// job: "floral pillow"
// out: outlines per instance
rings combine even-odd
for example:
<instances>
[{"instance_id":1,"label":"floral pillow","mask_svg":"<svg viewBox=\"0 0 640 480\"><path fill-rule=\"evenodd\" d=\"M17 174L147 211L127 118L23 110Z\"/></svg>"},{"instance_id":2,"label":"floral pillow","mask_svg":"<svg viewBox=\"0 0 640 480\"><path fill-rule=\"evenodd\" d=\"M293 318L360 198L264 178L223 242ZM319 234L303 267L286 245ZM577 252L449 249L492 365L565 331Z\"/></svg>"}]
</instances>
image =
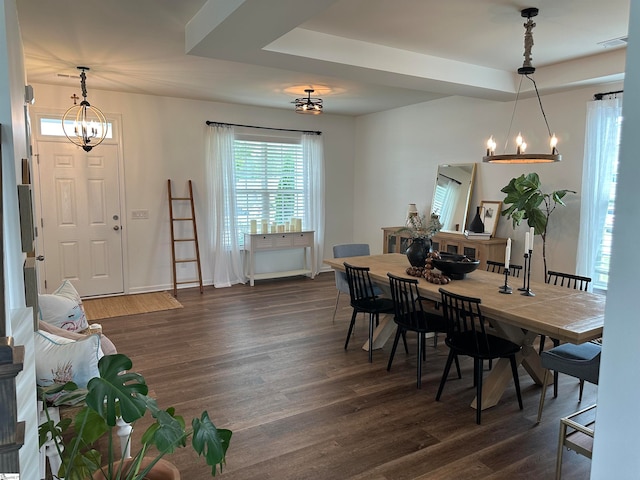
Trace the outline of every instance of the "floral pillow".
<instances>
[{"instance_id":1,"label":"floral pillow","mask_svg":"<svg viewBox=\"0 0 640 480\"><path fill-rule=\"evenodd\" d=\"M88 322L86 318L80 297L78 293L70 281L65 280L53 294L39 294L38 298L40 317L42 321L64 329L70 331L81 331L88 328Z\"/></svg>"},{"instance_id":2,"label":"floral pillow","mask_svg":"<svg viewBox=\"0 0 640 480\"><path fill-rule=\"evenodd\" d=\"M40 330L35 333L34 343L36 370L36 383L40 386L48 386L54 383L65 383L71 380L81 388L85 388L90 379L99 376L98 361L103 355L100 346L100 336L96 334L88 335L78 340L73 340Z\"/></svg>"}]
</instances>

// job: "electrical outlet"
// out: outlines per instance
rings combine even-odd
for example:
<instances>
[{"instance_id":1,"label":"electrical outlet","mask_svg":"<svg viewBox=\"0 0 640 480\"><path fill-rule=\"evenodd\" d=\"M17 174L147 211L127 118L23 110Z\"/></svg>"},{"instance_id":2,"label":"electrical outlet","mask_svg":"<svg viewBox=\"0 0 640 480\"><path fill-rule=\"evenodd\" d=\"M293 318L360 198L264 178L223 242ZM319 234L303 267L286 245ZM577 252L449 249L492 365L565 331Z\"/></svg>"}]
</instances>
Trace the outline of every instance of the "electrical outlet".
<instances>
[{"instance_id":1,"label":"electrical outlet","mask_svg":"<svg viewBox=\"0 0 640 480\"><path fill-rule=\"evenodd\" d=\"M148 219L149 217L149 211L145 209L141 209L143 210L132 210L131 213L131 219Z\"/></svg>"}]
</instances>

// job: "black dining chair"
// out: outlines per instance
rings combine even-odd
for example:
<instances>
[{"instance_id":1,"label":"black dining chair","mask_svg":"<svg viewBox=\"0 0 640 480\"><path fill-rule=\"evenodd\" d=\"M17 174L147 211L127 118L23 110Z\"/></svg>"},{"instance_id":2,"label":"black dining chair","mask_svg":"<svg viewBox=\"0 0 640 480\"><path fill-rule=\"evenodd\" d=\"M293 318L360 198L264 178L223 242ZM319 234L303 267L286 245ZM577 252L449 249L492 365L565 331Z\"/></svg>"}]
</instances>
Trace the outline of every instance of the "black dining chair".
<instances>
[{"instance_id":1,"label":"black dining chair","mask_svg":"<svg viewBox=\"0 0 640 480\"><path fill-rule=\"evenodd\" d=\"M486 271L500 274L504 274L504 269L505 263L491 260L487 260L486 263L487 266ZM519 278L522 267L522 265L510 264L509 269L510 267L510 274L514 277Z\"/></svg>"},{"instance_id":2,"label":"black dining chair","mask_svg":"<svg viewBox=\"0 0 640 480\"><path fill-rule=\"evenodd\" d=\"M542 352L541 357L542 366L546 369L543 381L541 394L538 411L537 424L541 421L542 412L544 404L550 370L553 370L556 376L558 372L578 378L580 382L579 395L579 401L582 401L584 382L586 381L598 385L601 351L601 345L594 342L588 342L583 344L577 345L566 343ZM557 397L557 387L554 390L554 398ZM554 386L558 385L554 382Z\"/></svg>"},{"instance_id":3,"label":"black dining chair","mask_svg":"<svg viewBox=\"0 0 640 480\"><path fill-rule=\"evenodd\" d=\"M356 319L358 313L364 313L369 315L369 362L372 362L373 346L373 337L374 327L379 324L379 314L392 314L394 311L394 305L392 299L381 297L378 296L370 277L368 267L357 267L344 262L345 271L349 287L350 301L353 311L344 348L346 351L353 330Z\"/></svg>"},{"instance_id":4,"label":"black dining chair","mask_svg":"<svg viewBox=\"0 0 640 480\"><path fill-rule=\"evenodd\" d=\"M333 252L334 258L339 258L359 256L366 256L370 255L370 248L369 244L357 243L352 244L339 244L333 246ZM349 294L349 287L345 273L337 270L335 272L335 281L337 292L336 301L334 309L332 322L335 323L335 319L341 293ZM377 295L381 294L382 292L374 286Z\"/></svg>"},{"instance_id":5,"label":"black dining chair","mask_svg":"<svg viewBox=\"0 0 640 480\"><path fill-rule=\"evenodd\" d=\"M474 358L474 384L476 388L476 423L481 424L482 400L483 364L485 360L508 358L510 361L519 407L523 409L516 359L516 354L520 352L521 346L506 339L488 333L486 321L480 310L481 299L459 295L440 288L443 312L447 327L445 342L450 349L441 381L435 400L439 401L453 361L458 355L468 356Z\"/></svg>"},{"instance_id":6,"label":"black dining chair","mask_svg":"<svg viewBox=\"0 0 640 480\"><path fill-rule=\"evenodd\" d=\"M394 321L397 326L393 345L386 370L390 371L400 337L402 336L406 352L408 353L406 338L406 331L415 332L417 336L417 388L421 388L422 368L422 362L426 360L426 333L446 333L446 325L442 315L425 310L423 302L428 301L418 294L418 280L414 278L406 278L387 273L389 280L394 309ZM461 371L456 357L456 365L459 376Z\"/></svg>"}]
</instances>

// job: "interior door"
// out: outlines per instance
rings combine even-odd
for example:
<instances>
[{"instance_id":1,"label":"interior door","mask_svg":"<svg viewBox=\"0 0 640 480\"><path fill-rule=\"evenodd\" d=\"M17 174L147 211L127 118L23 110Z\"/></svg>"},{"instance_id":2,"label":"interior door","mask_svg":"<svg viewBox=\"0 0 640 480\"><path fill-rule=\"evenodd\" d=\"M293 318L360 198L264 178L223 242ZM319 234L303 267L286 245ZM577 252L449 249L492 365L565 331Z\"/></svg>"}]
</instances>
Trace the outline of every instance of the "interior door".
<instances>
[{"instance_id":1,"label":"interior door","mask_svg":"<svg viewBox=\"0 0 640 480\"><path fill-rule=\"evenodd\" d=\"M69 142L51 141L37 141L37 150L39 157L40 212L42 217L41 230L44 260L45 291L51 292L65 279L71 280L81 296L90 296L120 293L124 292L121 205L119 194L118 145L103 144L87 153Z\"/></svg>"}]
</instances>

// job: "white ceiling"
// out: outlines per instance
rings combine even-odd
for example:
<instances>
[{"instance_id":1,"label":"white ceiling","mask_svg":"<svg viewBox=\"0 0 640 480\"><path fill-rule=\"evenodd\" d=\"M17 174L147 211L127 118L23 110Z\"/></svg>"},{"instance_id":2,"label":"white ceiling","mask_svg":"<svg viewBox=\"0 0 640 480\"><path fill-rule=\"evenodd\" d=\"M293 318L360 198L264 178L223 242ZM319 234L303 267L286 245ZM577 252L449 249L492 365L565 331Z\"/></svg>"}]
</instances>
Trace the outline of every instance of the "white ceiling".
<instances>
[{"instance_id":1,"label":"white ceiling","mask_svg":"<svg viewBox=\"0 0 640 480\"><path fill-rule=\"evenodd\" d=\"M312 87L324 100L326 113L358 115L436 99L449 95L464 95L497 100L513 100L520 78L515 72L522 65L524 29L520 11L528 6L541 9L535 20L533 58L538 86L543 93L577 86L623 80L625 46L605 48L598 43L627 36L629 0L357 0L17 0L27 70L28 82L79 86L77 65L89 66L87 90L102 89L290 109L293 98L304 96L304 89ZM521 88L530 94L529 82Z\"/></svg>"}]
</instances>

